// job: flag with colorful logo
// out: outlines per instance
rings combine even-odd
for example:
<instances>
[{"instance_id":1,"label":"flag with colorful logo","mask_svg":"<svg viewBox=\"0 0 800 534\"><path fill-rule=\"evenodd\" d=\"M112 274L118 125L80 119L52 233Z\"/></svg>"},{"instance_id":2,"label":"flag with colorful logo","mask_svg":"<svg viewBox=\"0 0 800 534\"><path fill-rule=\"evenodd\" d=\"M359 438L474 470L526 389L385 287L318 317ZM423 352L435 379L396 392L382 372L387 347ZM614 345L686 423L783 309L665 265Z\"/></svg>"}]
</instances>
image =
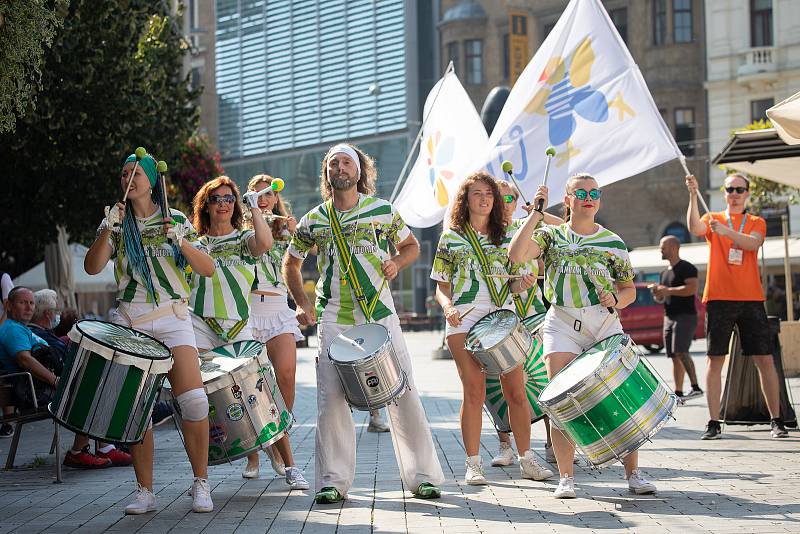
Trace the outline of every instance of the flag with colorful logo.
<instances>
[{"instance_id":1,"label":"flag with colorful logo","mask_svg":"<svg viewBox=\"0 0 800 534\"><path fill-rule=\"evenodd\" d=\"M448 68L445 74L433 88L427 97L423 114L425 118L418 157L394 203L401 216L409 226L421 228L433 226L442 221L448 206L469 169L469 163L474 161L475 154L484 151L488 138L485 129L475 108L452 68Z\"/></svg>"},{"instance_id":2,"label":"flag with colorful logo","mask_svg":"<svg viewBox=\"0 0 800 534\"><path fill-rule=\"evenodd\" d=\"M679 156L680 152L653 100L639 69L599 0L571 0L558 22L516 82L489 139L487 153L472 167L485 169L498 178L505 177L501 165L506 159L513 164L513 173L527 199L531 200L544 175L547 147L552 146L555 150L547 183L551 205L561 202L567 177L579 172L588 172L596 177L600 185L609 184L642 172Z\"/></svg>"}]
</instances>

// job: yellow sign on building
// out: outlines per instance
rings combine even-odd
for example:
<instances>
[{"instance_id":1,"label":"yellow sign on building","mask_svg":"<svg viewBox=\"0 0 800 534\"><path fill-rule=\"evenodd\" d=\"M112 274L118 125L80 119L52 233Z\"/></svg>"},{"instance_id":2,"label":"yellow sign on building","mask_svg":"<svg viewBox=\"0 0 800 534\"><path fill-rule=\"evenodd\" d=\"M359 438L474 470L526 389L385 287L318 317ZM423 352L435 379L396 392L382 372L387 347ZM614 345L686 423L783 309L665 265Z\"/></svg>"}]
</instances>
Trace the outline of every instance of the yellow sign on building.
<instances>
[{"instance_id":1,"label":"yellow sign on building","mask_svg":"<svg viewBox=\"0 0 800 534\"><path fill-rule=\"evenodd\" d=\"M510 30L508 38L509 40L509 80L512 87L529 61L528 40L528 15L523 12L509 12L509 24Z\"/></svg>"}]
</instances>

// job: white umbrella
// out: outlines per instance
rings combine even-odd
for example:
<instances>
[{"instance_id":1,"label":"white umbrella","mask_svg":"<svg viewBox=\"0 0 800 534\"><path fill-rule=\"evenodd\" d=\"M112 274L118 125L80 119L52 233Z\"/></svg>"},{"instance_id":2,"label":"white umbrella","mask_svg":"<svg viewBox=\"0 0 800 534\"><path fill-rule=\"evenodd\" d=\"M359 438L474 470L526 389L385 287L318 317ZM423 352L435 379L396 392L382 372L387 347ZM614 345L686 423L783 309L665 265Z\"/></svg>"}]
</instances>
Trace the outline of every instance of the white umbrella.
<instances>
[{"instance_id":1,"label":"white umbrella","mask_svg":"<svg viewBox=\"0 0 800 534\"><path fill-rule=\"evenodd\" d=\"M57 225L57 242L46 245L45 250L45 270L48 287L56 291L63 306L76 309L75 287L72 264L72 255L68 243L68 236L64 227Z\"/></svg>"},{"instance_id":2,"label":"white umbrella","mask_svg":"<svg viewBox=\"0 0 800 534\"><path fill-rule=\"evenodd\" d=\"M800 144L800 92L799 92L788 98L767 110L767 116L778 133L785 143L792 145Z\"/></svg>"}]
</instances>

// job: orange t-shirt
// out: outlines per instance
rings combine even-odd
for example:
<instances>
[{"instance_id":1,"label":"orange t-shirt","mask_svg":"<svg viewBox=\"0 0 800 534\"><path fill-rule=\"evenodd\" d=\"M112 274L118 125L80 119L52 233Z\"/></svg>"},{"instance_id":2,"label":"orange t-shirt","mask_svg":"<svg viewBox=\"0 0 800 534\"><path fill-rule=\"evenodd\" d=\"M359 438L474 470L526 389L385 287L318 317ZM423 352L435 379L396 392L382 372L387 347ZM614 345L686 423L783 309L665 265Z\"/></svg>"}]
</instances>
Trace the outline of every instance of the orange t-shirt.
<instances>
[{"instance_id":1,"label":"orange t-shirt","mask_svg":"<svg viewBox=\"0 0 800 534\"><path fill-rule=\"evenodd\" d=\"M706 302L716 300L745 301L761 301L765 300L758 269L757 250L742 250L742 265L729 264L729 252L733 245L732 239L721 236L711 231L709 221L709 214L704 214L701 219L706 225L707 229L705 237L709 245L709 257L704 291L702 301ZM731 214L731 221L734 231L740 231L743 216L747 216L742 233L747 235L758 232L762 237L766 235L766 223L763 218L748 214ZM710 215L730 228L728 217L725 212L715 212Z\"/></svg>"}]
</instances>

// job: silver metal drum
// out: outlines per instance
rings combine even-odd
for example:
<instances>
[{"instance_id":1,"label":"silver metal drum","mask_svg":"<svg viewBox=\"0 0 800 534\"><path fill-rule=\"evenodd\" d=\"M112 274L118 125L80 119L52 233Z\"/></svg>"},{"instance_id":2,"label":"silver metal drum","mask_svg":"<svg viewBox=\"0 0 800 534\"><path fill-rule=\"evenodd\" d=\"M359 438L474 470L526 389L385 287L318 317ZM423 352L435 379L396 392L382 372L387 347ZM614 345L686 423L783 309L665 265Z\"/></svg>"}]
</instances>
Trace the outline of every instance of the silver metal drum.
<instances>
[{"instance_id":1,"label":"silver metal drum","mask_svg":"<svg viewBox=\"0 0 800 534\"><path fill-rule=\"evenodd\" d=\"M488 375L499 375L508 373L523 363L531 350L533 339L531 334L518 318L515 312L503 308L489 313L477 321L468 332L465 341L465 349L470 352Z\"/></svg>"},{"instance_id":2,"label":"silver metal drum","mask_svg":"<svg viewBox=\"0 0 800 534\"><path fill-rule=\"evenodd\" d=\"M339 335L331 344L328 355L339 375L348 403L357 410L368 411L381 408L400 397L405 392L407 385L407 378L392 345L390 333L383 325L372 323L354 327Z\"/></svg>"},{"instance_id":3,"label":"silver metal drum","mask_svg":"<svg viewBox=\"0 0 800 534\"><path fill-rule=\"evenodd\" d=\"M201 375L209 402L209 465L216 465L241 458L261 449L266 449L281 438L292 425L293 418L280 393L272 366L263 345L256 341L248 340L227 345L202 354Z\"/></svg>"}]
</instances>

